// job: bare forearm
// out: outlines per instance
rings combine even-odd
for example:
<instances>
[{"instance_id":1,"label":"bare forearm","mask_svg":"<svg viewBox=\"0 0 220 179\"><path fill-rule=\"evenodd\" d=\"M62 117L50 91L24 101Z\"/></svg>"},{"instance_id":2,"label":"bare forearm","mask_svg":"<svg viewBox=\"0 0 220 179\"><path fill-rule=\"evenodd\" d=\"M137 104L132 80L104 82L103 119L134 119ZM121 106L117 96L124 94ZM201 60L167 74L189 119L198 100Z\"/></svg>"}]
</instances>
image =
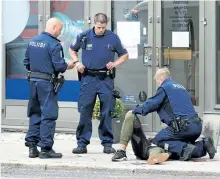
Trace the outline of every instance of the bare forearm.
<instances>
[{"instance_id":1,"label":"bare forearm","mask_svg":"<svg viewBox=\"0 0 220 179\"><path fill-rule=\"evenodd\" d=\"M71 69L75 67L76 63L79 61L77 52L73 51L70 49L69 48L69 52L72 59L72 61L68 63L68 65L67 69Z\"/></svg>"},{"instance_id":2,"label":"bare forearm","mask_svg":"<svg viewBox=\"0 0 220 179\"><path fill-rule=\"evenodd\" d=\"M126 62L124 61L127 61L129 56L127 55L129 54L126 54L124 55L119 58L114 62L115 66L116 67L124 63Z\"/></svg>"},{"instance_id":3,"label":"bare forearm","mask_svg":"<svg viewBox=\"0 0 220 179\"><path fill-rule=\"evenodd\" d=\"M77 52L70 49L69 48L69 52L71 57L73 61L79 61Z\"/></svg>"}]
</instances>

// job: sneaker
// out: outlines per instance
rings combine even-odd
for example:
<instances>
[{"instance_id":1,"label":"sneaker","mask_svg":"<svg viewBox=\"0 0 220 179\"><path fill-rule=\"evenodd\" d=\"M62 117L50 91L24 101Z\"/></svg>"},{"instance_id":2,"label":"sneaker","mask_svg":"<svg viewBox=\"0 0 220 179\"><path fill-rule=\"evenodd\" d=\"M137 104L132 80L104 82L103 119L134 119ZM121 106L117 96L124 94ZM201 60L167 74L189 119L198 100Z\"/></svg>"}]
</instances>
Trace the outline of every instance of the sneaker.
<instances>
[{"instance_id":1,"label":"sneaker","mask_svg":"<svg viewBox=\"0 0 220 179\"><path fill-rule=\"evenodd\" d=\"M115 149L110 146L104 146L103 153L112 154L110 153L115 153L117 151Z\"/></svg>"},{"instance_id":2,"label":"sneaker","mask_svg":"<svg viewBox=\"0 0 220 179\"><path fill-rule=\"evenodd\" d=\"M76 147L78 148L74 148L72 151L72 153L76 154L80 154L87 153L87 148L85 147Z\"/></svg>"},{"instance_id":3,"label":"sneaker","mask_svg":"<svg viewBox=\"0 0 220 179\"><path fill-rule=\"evenodd\" d=\"M127 160L126 151L122 150L117 150L117 151L112 158L112 161L123 161Z\"/></svg>"},{"instance_id":4,"label":"sneaker","mask_svg":"<svg viewBox=\"0 0 220 179\"><path fill-rule=\"evenodd\" d=\"M180 157L180 161L186 161L191 159L191 157L192 153L195 148L195 146L191 144L187 144L183 149L182 153Z\"/></svg>"},{"instance_id":5,"label":"sneaker","mask_svg":"<svg viewBox=\"0 0 220 179\"><path fill-rule=\"evenodd\" d=\"M62 153L57 153L53 150L52 149L50 150L41 150L39 157L39 158L43 159L54 158L62 158Z\"/></svg>"},{"instance_id":6,"label":"sneaker","mask_svg":"<svg viewBox=\"0 0 220 179\"><path fill-rule=\"evenodd\" d=\"M206 137L205 139L204 137L204 147L208 154L209 154L209 158L212 159L214 158L216 151L215 147L214 146L213 141L210 137Z\"/></svg>"},{"instance_id":7,"label":"sneaker","mask_svg":"<svg viewBox=\"0 0 220 179\"><path fill-rule=\"evenodd\" d=\"M40 153L37 148L36 146L32 147L29 147L29 158L34 158L39 157L39 153Z\"/></svg>"},{"instance_id":8,"label":"sneaker","mask_svg":"<svg viewBox=\"0 0 220 179\"><path fill-rule=\"evenodd\" d=\"M169 156L169 154L167 153L160 153L160 154L153 156L149 156L148 160L147 161L147 162L149 165L158 164L162 163L168 160Z\"/></svg>"}]
</instances>

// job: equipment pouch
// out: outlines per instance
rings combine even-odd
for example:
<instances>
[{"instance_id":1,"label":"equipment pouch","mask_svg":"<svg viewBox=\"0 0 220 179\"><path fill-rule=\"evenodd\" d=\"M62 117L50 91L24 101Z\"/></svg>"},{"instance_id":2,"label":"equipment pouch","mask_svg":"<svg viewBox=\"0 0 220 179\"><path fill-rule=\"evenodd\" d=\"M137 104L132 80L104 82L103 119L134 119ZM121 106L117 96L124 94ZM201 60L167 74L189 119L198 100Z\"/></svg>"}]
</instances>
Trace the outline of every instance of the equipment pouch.
<instances>
[{"instance_id":1,"label":"equipment pouch","mask_svg":"<svg viewBox=\"0 0 220 179\"><path fill-rule=\"evenodd\" d=\"M27 80L30 81L30 79L31 71L28 71L27 74Z\"/></svg>"},{"instance_id":2,"label":"equipment pouch","mask_svg":"<svg viewBox=\"0 0 220 179\"><path fill-rule=\"evenodd\" d=\"M121 98L120 93L119 91L114 89L113 92L113 97L116 98Z\"/></svg>"}]
</instances>

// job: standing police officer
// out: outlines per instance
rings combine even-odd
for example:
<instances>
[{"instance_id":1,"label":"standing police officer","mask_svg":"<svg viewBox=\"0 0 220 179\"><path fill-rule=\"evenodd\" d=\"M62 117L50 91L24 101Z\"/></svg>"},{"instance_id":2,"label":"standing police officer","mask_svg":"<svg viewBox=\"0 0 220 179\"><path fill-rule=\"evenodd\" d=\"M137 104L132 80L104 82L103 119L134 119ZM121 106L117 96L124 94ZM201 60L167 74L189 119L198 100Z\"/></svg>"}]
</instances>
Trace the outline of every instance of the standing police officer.
<instances>
[{"instance_id":1,"label":"standing police officer","mask_svg":"<svg viewBox=\"0 0 220 179\"><path fill-rule=\"evenodd\" d=\"M76 41L70 47L70 53L73 59L76 63L76 68L82 76L80 90L80 94L78 104L78 110L80 113L80 120L78 125L76 134L77 140L77 148L73 149L72 153L87 153L87 149L86 147L90 142L92 131L92 115L94 106L96 99L97 94L101 102L100 116L99 135L101 143L104 147L103 153L114 153L115 149L111 147L113 142L112 125L112 121L111 113L114 109L115 97L114 99L113 92L114 84L113 80L114 76L114 68L119 65L125 62L128 58L128 52L124 49L118 36L109 30L106 30L107 22L108 20L106 15L102 13L97 13L94 18L94 26L93 28L78 35ZM82 49L82 63L78 62L78 58L77 53L80 48ZM114 59L115 51L119 57L115 62Z\"/></svg>"},{"instance_id":2,"label":"standing police officer","mask_svg":"<svg viewBox=\"0 0 220 179\"><path fill-rule=\"evenodd\" d=\"M200 135L202 130L202 123L200 119L195 111L191 101L189 93L186 90L182 85L174 81L170 77L170 71L166 68L161 68L156 73L155 78L159 86L155 95L147 100L142 106L138 106L132 110L132 114L137 114L145 116L149 113L156 111L159 115L161 121L169 126L162 130L157 134L153 140L153 143L169 152L172 155L169 157L185 161L191 158L199 158L205 156L208 152L210 159L213 159L215 155L216 151L214 147L212 139L209 137L203 139L203 140L195 142ZM115 160L119 160L125 157L125 153L124 153L119 150L112 159Z\"/></svg>"},{"instance_id":3,"label":"standing police officer","mask_svg":"<svg viewBox=\"0 0 220 179\"><path fill-rule=\"evenodd\" d=\"M54 86L53 82L60 72L62 73L66 71L67 67L69 70L75 66L72 62L68 65L64 60L63 49L59 41L56 37L61 33L62 27L62 22L55 18L50 18L47 22L45 31L35 37L29 42L27 50L25 54L24 64L29 72L30 88L30 95L28 107L28 117L30 117L29 126L29 130L25 138L25 144L29 149L29 158L35 158L39 156L41 158L62 158L62 153L56 153L52 148L54 141L53 141L55 130L56 121L58 117L58 108L57 95L54 91ZM41 153L37 149L37 145L41 147Z\"/></svg>"}]
</instances>

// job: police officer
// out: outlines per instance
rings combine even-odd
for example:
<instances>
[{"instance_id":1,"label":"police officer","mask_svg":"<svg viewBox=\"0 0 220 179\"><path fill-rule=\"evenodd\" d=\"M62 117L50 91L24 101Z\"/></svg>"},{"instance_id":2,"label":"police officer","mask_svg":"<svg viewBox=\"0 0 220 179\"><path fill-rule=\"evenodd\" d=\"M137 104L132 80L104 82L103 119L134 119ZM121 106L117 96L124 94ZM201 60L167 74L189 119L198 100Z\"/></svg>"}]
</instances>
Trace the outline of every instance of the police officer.
<instances>
[{"instance_id":1,"label":"police officer","mask_svg":"<svg viewBox=\"0 0 220 179\"><path fill-rule=\"evenodd\" d=\"M30 118L29 125L29 129L26 135L25 140L25 144L29 149L29 158L35 158L39 156L41 158L62 158L62 153L57 153L52 149L54 141L53 141L55 129L56 121L58 117L58 107L57 96L52 88L54 88L53 81L58 74L65 72L67 68L70 69L74 67L74 65L72 62L68 65L64 60L63 49L59 41L56 37L61 33L62 27L62 22L55 18L50 18L47 22L45 31L30 40L27 50L25 54L24 64L29 72L30 71L29 75L30 81L30 96L28 106L28 117ZM37 145L41 147L41 153L37 149Z\"/></svg>"},{"instance_id":2,"label":"police officer","mask_svg":"<svg viewBox=\"0 0 220 179\"><path fill-rule=\"evenodd\" d=\"M155 95L146 101L142 106L138 106L132 110L132 114L137 114L145 116L149 113L156 111L159 115L161 121L169 126L162 130L157 134L153 140L153 143L169 152L172 155L169 157L185 161L191 158L199 158L205 156L208 152L210 159L213 159L215 155L216 151L214 147L212 139L209 137L203 139L203 140L195 142L200 135L202 130L202 123L200 119L195 111L191 101L189 93L186 90L182 85L176 82L171 79L169 70L166 68L162 68L157 70L155 78L159 86Z\"/></svg>"},{"instance_id":3,"label":"police officer","mask_svg":"<svg viewBox=\"0 0 220 179\"><path fill-rule=\"evenodd\" d=\"M78 110L80 113L80 120L77 129L76 133L77 143L77 148L73 149L72 153L87 153L87 146L90 142L92 131L92 114L97 95L99 97L101 105L100 114L99 136L102 144L104 147L103 153L114 153L116 149L112 148L113 141L112 126L111 119L112 121L111 113L114 109L115 100L113 96L113 92L114 84L113 80L114 76L113 72L113 68L125 62L128 58L128 54L126 50L122 45L120 40L118 36L109 30L106 30L107 22L108 20L106 15L102 13L97 13L94 18L94 27L78 35L76 40L70 47L70 53L72 57L74 62L76 62L76 68L82 76L80 90L80 94L78 104ZM80 48L82 49L82 62L77 62L78 58L77 53ZM114 56L116 52L119 58L114 61Z\"/></svg>"},{"instance_id":4,"label":"police officer","mask_svg":"<svg viewBox=\"0 0 220 179\"><path fill-rule=\"evenodd\" d=\"M151 164L156 164L161 163L165 161L169 158L169 154L163 149L154 145L151 143L151 139L147 139L142 129L142 126L140 121L136 115L131 112L133 111L130 111L126 113L121 132L120 141L120 149L116 152L112 158L112 161L116 162L120 161L127 160L126 149L129 142L131 139L132 148L137 158L143 160L147 160L147 163L153 165Z\"/></svg>"}]
</instances>

